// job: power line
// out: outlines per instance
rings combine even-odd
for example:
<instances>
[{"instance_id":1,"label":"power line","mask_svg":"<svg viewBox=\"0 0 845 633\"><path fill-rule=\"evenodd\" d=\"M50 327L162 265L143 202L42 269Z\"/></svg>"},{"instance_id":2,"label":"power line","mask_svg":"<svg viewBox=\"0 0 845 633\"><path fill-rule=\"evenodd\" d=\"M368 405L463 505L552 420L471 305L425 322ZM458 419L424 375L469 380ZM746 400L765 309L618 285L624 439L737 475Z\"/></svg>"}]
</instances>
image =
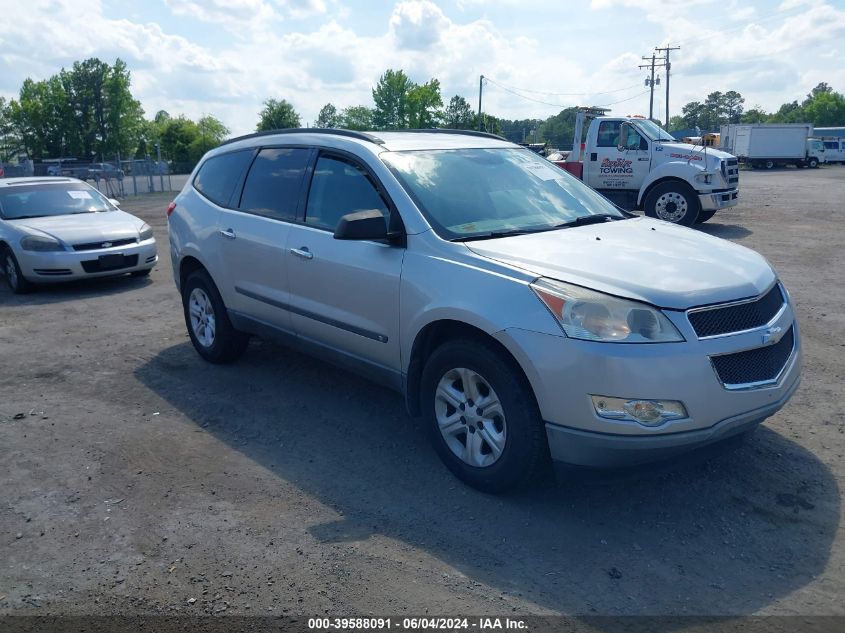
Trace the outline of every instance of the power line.
<instances>
[{"instance_id":1,"label":"power line","mask_svg":"<svg viewBox=\"0 0 845 633\"><path fill-rule=\"evenodd\" d=\"M515 91L493 80L486 76L484 76L484 80L494 84L509 93L526 100L554 107L566 108L573 107L569 104L564 104L554 103L533 98ZM596 106L597 107L604 107L632 100L647 93L647 90L627 98L617 101ZM639 84L636 84L625 89L637 86ZM595 94L593 93L578 93L581 94Z\"/></svg>"},{"instance_id":2,"label":"power line","mask_svg":"<svg viewBox=\"0 0 845 633\"><path fill-rule=\"evenodd\" d=\"M611 94L625 91L638 86L640 84L635 84L626 87L613 90L598 92L563 93L554 92L550 92L512 87L507 87L502 84L491 79L487 75L484 78L503 88L535 94L540 94L554 96L577 96L598 95Z\"/></svg>"}]
</instances>

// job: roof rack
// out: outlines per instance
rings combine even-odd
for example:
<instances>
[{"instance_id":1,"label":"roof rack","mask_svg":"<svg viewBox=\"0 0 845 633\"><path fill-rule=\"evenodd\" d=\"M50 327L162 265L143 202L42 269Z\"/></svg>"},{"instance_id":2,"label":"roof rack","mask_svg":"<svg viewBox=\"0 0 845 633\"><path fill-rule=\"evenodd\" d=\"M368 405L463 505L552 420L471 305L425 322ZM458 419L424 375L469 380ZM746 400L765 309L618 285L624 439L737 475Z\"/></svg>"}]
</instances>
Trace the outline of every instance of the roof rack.
<instances>
[{"instance_id":1,"label":"roof rack","mask_svg":"<svg viewBox=\"0 0 845 633\"><path fill-rule=\"evenodd\" d=\"M248 139L261 137L265 136L300 133L319 134L326 134L350 137L371 142L380 145L384 144L383 140L374 135L363 132L334 128L288 128L284 129L269 130L252 133L227 140L220 144L221 146Z\"/></svg>"},{"instance_id":2,"label":"roof rack","mask_svg":"<svg viewBox=\"0 0 845 633\"><path fill-rule=\"evenodd\" d=\"M418 129L396 130L398 132L421 133L431 133L446 134L465 135L489 138L500 140L508 141L508 139L502 136L496 134L480 131L443 128L432 128L428 129Z\"/></svg>"}]
</instances>

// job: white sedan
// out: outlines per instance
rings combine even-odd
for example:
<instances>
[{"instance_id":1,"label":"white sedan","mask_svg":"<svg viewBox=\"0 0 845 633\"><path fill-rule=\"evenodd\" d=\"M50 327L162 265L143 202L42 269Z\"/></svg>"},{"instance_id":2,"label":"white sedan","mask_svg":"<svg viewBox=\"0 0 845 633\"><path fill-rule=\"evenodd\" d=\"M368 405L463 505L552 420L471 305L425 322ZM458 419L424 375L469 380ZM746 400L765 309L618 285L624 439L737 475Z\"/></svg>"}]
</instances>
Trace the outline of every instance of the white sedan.
<instances>
[{"instance_id":1,"label":"white sedan","mask_svg":"<svg viewBox=\"0 0 845 633\"><path fill-rule=\"evenodd\" d=\"M0 268L13 292L22 293L32 290L33 284L119 275L129 273L136 276L148 275L157 261L157 248L151 227L137 217L119 210L117 201L106 198L96 189L78 179L55 177L0 179Z\"/></svg>"}]
</instances>

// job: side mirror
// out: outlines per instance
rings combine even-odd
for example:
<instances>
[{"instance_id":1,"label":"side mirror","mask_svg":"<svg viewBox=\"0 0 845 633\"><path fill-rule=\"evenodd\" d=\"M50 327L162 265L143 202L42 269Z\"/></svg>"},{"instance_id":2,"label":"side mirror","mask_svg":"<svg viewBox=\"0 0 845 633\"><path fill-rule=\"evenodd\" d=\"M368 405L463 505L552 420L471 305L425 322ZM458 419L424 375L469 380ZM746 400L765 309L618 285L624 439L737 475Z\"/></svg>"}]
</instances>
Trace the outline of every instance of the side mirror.
<instances>
[{"instance_id":1,"label":"side mirror","mask_svg":"<svg viewBox=\"0 0 845 633\"><path fill-rule=\"evenodd\" d=\"M108 200L112 205L116 207L120 207L121 202L118 200L113 198L109 198Z\"/></svg>"},{"instance_id":2,"label":"side mirror","mask_svg":"<svg viewBox=\"0 0 845 633\"><path fill-rule=\"evenodd\" d=\"M389 236L386 220L381 212L373 209L355 212L342 216L337 225L334 232L334 238L341 240L387 240Z\"/></svg>"}]
</instances>

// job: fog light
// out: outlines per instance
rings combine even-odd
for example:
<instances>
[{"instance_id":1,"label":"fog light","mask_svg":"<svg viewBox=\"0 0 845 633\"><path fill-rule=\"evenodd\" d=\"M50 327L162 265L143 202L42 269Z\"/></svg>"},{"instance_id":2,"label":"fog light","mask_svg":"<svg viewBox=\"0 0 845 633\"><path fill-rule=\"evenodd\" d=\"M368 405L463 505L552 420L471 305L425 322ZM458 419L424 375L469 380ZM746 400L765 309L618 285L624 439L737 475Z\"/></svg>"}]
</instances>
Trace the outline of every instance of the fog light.
<instances>
[{"instance_id":1,"label":"fog light","mask_svg":"<svg viewBox=\"0 0 845 633\"><path fill-rule=\"evenodd\" d=\"M688 417L684 404L678 401L660 400L629 399L591 395L596 414L607 419L632 421L644 426L652 427L660 425L667 421Z\"/></svg>"}]
</instances>

